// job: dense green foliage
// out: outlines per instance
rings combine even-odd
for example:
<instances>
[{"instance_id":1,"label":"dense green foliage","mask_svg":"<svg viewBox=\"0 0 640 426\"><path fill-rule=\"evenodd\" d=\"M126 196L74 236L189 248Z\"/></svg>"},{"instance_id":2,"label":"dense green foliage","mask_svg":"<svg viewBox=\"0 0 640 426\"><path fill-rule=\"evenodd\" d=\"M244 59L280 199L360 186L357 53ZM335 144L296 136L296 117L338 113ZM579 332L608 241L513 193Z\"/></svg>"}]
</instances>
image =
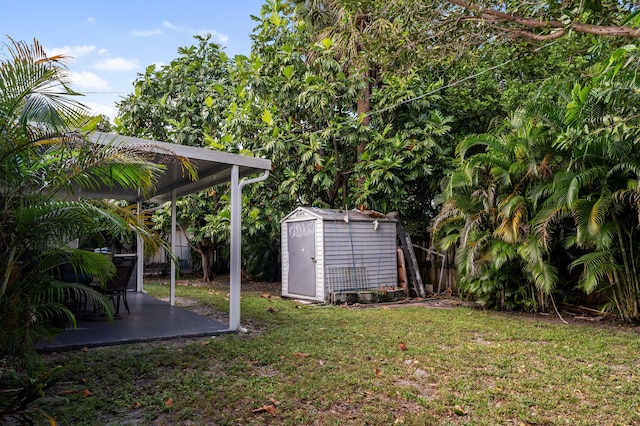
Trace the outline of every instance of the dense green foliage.
<instances>
[{"instance_id":1,"label":"dense green foliage","mask_svg":"<svg viewBox=\"0 0 640 426\"><path fill-rule=\"evenodd\" d=\"M315 43L315 34L310 32L306 21L298 18L283 4L272 2L263 7L254 39L253 54L236 67L237 86L247 87L229 116L229 130L235 139L240 138L244 147L264 153L275 163L274 177L271 181L277 195L286 199L282 204L286 213L292 206L301 204L333 208L354 208L360 205L385 212L408 209L414 198L433 196L424 191L425 180L432 175L434 166L441 158L450 120L433 108L434 95L402 106L401 102L413 94L428 92L433 86L418 72L391 72L371 81L361 76L362 63L374 64L353 57L359 54L366 58L370 51L349 49L351 57L345 58L345 43L338 34ZM358 116L358 104L363 92L371 83L370 111L367 117ZM356 7L352 11L347 4L343 13L348 17L362 11ZM412 185L422 185L423 193L412 192ZM363 139L366 143L359 153Z\"/></svg>"},{"instance_id":2,"label":"dense green foliage","mask_svg":"<svg viewBox=\"0 0 640 426\"><path fill-rule=\"evenodd\" d=\"M274 166L269 180L245 189L243 233L250 236L243 252L244 269L253 277L278 279L279 220L298 205L338 208L368 208L386 212L399 211L406 227L416 234L425 234L439 209L434 201L448 180L445 205L435 225L446 248L459 243L457 258L462 288L489 305L504 308L549 309L552 293L567 302L584 292L604 290L601 280L599 286L580 278L578 263L595 242L582 241L569 251L567 237L579 223L563 218L561 231L520 224L539 217L539 212L564 200L537 193L541 178L530 170L538 163L544 180L558 176L562 166L589 167L584 158L559 149L557 137L586 124L566 117L581 92L563 88L579 84L609 85L596 68L626 40L618 38L598 38L592 34L603 24L629 30L638 16L622 21L634 8L626 4L547 4L531 7L509 2L419 2L410 0L372 1L292 1L268 0L257 15L251 55L230 59L207 39L198 37L198 46L180 49L180 57L161 69L150 67L136 83L136 91L121 103L117 126L121 132L271 158ZM193 237L192 243L202 254L222 249L228 239L228 199L224 186L180 203L180 221ZM492 9L549 22L552 31L493 14ZM557 20L573 24L572 31L553 29ZM612 301L619 313L628 310L618 295ZM599 137L602 130L588 124L589 137ZM486 26L479 17L494 16L495 26ZM161 227L166 215L156 217ZM210 263L203 254L203 266Z\"/></svg>"},{"instance_id":3,"label":"dense green foliage","mask_svg":"<svg viewBox=\"0 0 640 426\"><path fill-rule=\"evenodd\" d=\"M220 124L224 121L222 114L229 103L230 86L227 56L218 45L209 41L209 37L196 36L197 45L180 48L178 57L169 64L158 68L151 64L135 82L135 91L118 103L119 113L115 120L117 133L185 145L202 147L213 144L216 149L221 147L214 142L221 137ZM222 250L228 238L228 228L220 225L228 222L228 204L220 201L227 199L224 195L226 189L223 187L186 197L178 202L178 222L191 237L191 246L200 254L203 277L207 282L215 276L214 256ZM170 228L170 212L167 206L155 216L156 229L167 232ZM226 221L219 220L226 215Z\"/></svg>"},{"instance_id":4,"label":"dense green foliage","mask_svg":"<svg viewBox=\"0 0 640 426\"><path fill-rule=\"evenodd\" d=\"M532 309L544 308L549 296L559 289L562 298L568 299L572 285L588 294L602 290L610 297L610 304L606 307L628 321L640 319L637 266L638 196L640 161L635 148L638 140L637 96L638 88L635 76L637 64L637 48L630 46L614 52L609 61L593 65L587 78L560 82L553 80L541 88L540 95L490 133L467 138L458 147L458 166L449 179L443 209L435 225L443 247L458 245L457 263L463 289L490 304L501 303L503 307L526 306Z\"/></svg>"}]
</instances>

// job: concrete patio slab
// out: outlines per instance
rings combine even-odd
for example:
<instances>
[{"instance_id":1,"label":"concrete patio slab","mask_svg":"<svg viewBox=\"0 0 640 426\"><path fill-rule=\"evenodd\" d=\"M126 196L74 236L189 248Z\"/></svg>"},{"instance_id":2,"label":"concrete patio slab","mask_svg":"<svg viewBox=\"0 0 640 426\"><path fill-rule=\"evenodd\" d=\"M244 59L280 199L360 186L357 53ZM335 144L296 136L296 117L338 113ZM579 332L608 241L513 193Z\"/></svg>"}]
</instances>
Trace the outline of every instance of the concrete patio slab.
<instances>
[{"instance_id":1,"label":"concrete patio slab","mask_svg":"<svg viewBox=\"0 0 640 426\"><path fill-rule=\"evenodd\" d=\"M130 310L130 314L121 306L120 315L115 321L78 319L76 328L68 328L51 340L43 340L36 345L36 349L41 352L56 352L89 347L106 346L183 337L196 337L220 335L231 332L228 325L157 299L143 293L129 292L127 297Z\"/></svg>"}]
</instances>

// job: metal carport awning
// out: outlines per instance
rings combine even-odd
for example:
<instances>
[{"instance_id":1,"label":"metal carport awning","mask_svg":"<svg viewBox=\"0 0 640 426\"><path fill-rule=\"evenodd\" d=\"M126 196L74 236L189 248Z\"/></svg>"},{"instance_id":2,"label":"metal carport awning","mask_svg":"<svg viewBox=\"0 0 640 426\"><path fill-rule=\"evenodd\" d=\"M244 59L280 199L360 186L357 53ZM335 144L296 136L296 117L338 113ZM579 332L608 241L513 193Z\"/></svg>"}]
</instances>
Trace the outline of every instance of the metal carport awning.
<instances>
[{"instance_id":1,"label":"metal carport awning","mask_svg":"<svg viewBox=\"0 0 640 426\"><path fill-rule=\"evenodd\" d=\"M77 191L76 196L83 197L117 199L141 203L145 201L156 203L171 201L171 215L172 219L171 246L172 254L176 254L175 236L176 230L176 199L220 184L230 182L231 186L230 305L229 330L243 330L240 326L241 246L241 210L242 206L241 195L242 188L249 184L264 180L268 177L271 166L270 160L212 150L108 133L94 132L89 135L89 141L102 145L111 144L130 146L153 154L156 162L164 165L166 170L158 179L155 190L146 197L137 190L119 187L100 187L90 191ZM176 156L186 158L197 170L197 176L195 180L184 170L180 161L175 161ZM175 264L171 261L171 281L170 304L175 305L175 285L176 275ZM138 291L142 291L143 273L143 262L139 260L137 272ZM138 240L138 259L144 259L142 243ZM246 178L256 174L260 176L250 179Z\"/></svg>"}]
</instances>

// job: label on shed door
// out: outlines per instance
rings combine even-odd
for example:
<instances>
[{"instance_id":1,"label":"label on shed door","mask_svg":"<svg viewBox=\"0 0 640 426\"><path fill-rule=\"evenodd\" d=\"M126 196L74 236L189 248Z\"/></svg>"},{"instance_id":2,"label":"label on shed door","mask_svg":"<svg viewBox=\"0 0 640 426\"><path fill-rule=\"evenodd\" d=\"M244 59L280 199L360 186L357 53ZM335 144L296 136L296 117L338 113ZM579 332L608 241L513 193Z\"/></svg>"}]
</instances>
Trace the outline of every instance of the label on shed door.
<instances>
[{"instance_id":1,"label":"label on shed door","mask_svg":"<svg viewBox=\"0 0 640 426\"><path fill-rule=\"evenodd\" d=\"M287 239L288 245L289 264L288 281L288 290L289 294L295 294L312 297L316 297L316 271L315 248L315 220L307 220L309 221L292 222L288 223L288 235Z\"/></svg>"}]
</instances>

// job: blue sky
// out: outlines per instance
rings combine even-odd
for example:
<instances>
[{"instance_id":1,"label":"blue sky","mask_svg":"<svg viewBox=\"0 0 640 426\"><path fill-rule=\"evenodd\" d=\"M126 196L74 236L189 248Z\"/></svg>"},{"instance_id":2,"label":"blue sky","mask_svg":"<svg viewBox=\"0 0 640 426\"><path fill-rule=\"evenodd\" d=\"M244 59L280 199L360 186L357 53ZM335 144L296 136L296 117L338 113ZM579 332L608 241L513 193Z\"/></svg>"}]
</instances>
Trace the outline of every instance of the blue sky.
<instances>
[{"instance_id":1,"label":"blue sky","mask_svg":"<svg viewBox=\"0 0 640 426\"><path fill-rule=\"evenodd\" d=\"M264 0L127 0L90 0L82 2L58 0L32 0L28 1L11 1L4 4L0 16L0 29L3 46L0 53L6 59L6 36L31 43L35 37L45 49L48 55L63 53L71 57L68 65L74 89L86 95L78 99L96 112L113 118L116 114L115 102L133 91L133 83L138 73L143 73L147 66L153 64L166 64L178 56L178 48L195 44L194 34L212 33L212 41L223 45L230 56L250 53L250 34L257 23L250 19L250 15L259 15Z\"/></svg>"}]
</instances>

